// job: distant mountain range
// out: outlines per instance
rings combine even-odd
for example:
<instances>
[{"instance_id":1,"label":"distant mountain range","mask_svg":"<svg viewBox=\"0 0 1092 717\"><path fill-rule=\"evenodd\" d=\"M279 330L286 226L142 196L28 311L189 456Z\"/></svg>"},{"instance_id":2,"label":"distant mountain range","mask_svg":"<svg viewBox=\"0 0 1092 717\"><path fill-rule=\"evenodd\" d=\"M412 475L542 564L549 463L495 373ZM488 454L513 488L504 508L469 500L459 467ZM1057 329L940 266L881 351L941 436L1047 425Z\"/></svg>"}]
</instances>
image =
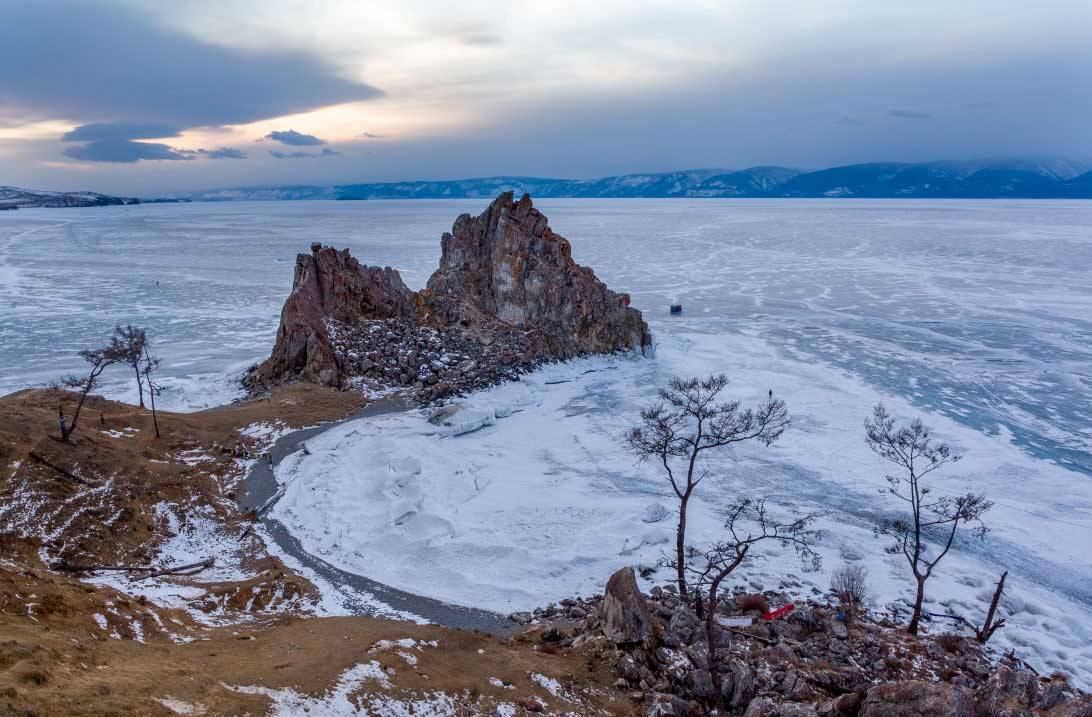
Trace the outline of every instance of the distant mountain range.
<instances>
[{"instance_id":1,"label":"distant mountain range","mask_svg":"<svg viewBox=\"0 0 1092 717\"><path fill-rule=\"evenodd\" d=\"M632 174L585 180L508 176L439 181L419 181L321 186L265 186L213 190L178 195L172 198L199 201L310 199L362 200L387 199L491 198L503 191L526 192L537 198L778 198L785 197L836 198L1092 198L1092 173L1089 166L1059 160L1047 161L1014 161L903 163L867 163L813 171L762 165L741 170L701 169L662 173Z\"/></svg>"},{"instance_id":2,"label":"distant mountain range","mask_svg":"<svg viewBox=\"0 0 1092 717\"><path fill-rule=\"evenodd\" d=\"M141 201L135 198L116 197L92 192L56 192L37 190L30 190L7 186L0 186L0 210L24 207L43 207L56 208L135 204Z\"/></svg>"},{"instance_id":3,"label":"distant mountain range","mask_svg":"<svg viewBox=\"0 0 1092 717\"><path fill-rule=\"evenodd\" d=\"M140 200L85 192L61 193L0 187L0 208L90 206L170 201L315 200L491 198L503 191L526 192L537 198L959 198L1092 199L1092 165L1059 160L1006 160L1002 161L855 164L811 171L774 166L759 166L740 170L700 169L664 173L632 174L585 180L508 176L454 180L332 185L276 185L208 190Z\"/></svg>"}]
</instances>

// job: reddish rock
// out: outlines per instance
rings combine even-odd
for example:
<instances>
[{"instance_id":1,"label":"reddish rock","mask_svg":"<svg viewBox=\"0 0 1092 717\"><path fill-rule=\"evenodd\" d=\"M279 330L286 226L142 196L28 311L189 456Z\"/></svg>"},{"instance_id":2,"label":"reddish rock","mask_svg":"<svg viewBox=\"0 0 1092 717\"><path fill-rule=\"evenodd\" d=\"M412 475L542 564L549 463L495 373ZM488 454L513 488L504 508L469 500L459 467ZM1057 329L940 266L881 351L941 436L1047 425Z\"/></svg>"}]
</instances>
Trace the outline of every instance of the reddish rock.
<instances>
[{"instance_id":1,"label":"reddish rock","mask_svg":"<svg viewBox=\"0 0 1092 717\"><path fill-rule=\"evenodd\" d=\"M394 339L384 331L377 334L365 323L395 319L410 326L437 328L446 335L457 329L460 353L484 365L469 378L448 368L434 369L446 382L428 391L439 396L467 387L448 382L479 381L508 365L520 370L547 360L628 349L644 350L652 341L638 310L629 307L629 296L611 291L591 271L572 260L569 242L552 231L527 194L515 203L511 193L504 193L479 217L460 216L441 240L441 264L422 292L410 292L394 269L363 266L347 252L312 244L312 254L298 256L292 290L283 308L276 343L270 356L246 381L254 389L297 378L338 387L350 376L366 374L401 386L417 381L435 387L428 373L421 373L422 362L410 367L408 360L421 345L408 328ZM379 371L375 365L377 351L402 362L399 370ZM346 345L368 356L368 364L357 356L350 364L346 359Z\"/></svg>"},{"instance_id":2,"label":"reddish rock","mask_svg":"<svg viewBox=\"0 0 1092 717\"><path fill-rule=\"evenodd\" d=\"M611 291L591 271L572 260L570 242L550 229L547 218L534 208L529 194L514 203L510 192L499 196L484 213L475 218L465 213L456 220L451 233L443 234L440 267L428 281L428 300L449 324L466 321L480 325L494 319L516 328L540 332L552 357L566 358L585 353L604 353L624 349L641 349L651 341L640 312L629 307L629 296Z\"/></svg>"},{"instance_id":3,"label":"reddish rock","mask_svg":"<svg viewBox=\"0 0 1092 717\"><path fill-rule=\"evenodd\" d=\"M292 290L283 308L275 345L270 357L259 368L251 380L255 385L265 385L291 379L301 379L332 386L338 385L343 377L342 360L332 348L329 330L330 320L350 323L363 319L415 318L417 314L415 294L406 287L395 269L363 266L345 250L341 251L328 247L316 249L311 255L299 254L297 258Z\"/></svg>"}]
</instances>

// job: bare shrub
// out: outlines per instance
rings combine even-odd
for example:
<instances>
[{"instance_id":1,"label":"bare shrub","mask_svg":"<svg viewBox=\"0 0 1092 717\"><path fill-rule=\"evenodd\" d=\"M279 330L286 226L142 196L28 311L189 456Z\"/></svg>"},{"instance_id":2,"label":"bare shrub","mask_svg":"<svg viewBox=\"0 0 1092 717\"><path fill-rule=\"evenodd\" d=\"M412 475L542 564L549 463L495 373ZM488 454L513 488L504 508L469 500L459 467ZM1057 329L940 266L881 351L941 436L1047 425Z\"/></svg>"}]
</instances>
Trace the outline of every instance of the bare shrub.
<instances>
[{"instance_id":1,"label":"bare shrub","mask_svg":"<svg viewBox=\"0 0 1092 717\"><path fill-rule=\"evenodd\" d=\"M830 588L839 603L840 610L844 614L847 625L854 622L870 598L870 594L867 582L868 571L862 565L845 565L832 574Z\"/></svg>"}]
</instances>

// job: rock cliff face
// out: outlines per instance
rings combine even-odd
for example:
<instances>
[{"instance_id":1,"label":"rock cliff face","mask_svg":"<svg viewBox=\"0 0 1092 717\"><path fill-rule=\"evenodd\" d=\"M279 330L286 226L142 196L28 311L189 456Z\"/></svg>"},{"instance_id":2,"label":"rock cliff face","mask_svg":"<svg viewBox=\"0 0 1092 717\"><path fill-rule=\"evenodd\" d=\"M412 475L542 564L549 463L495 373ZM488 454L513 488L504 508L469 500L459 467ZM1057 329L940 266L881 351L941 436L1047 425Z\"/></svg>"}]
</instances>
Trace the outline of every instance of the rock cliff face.
<instances>
[{"instance_id":1,"label":"rock cliff face","mask_svg":"<svg viewBox=\"0 0 1092 717\"><path fill-rule=\"evenodd\" d=\"M541 333L553 357L565 358L584 353L603 353L628 348L640 348L648 343L647 327L639 311L629 308L629 296L610 291L589 268L578 265L572 258L570 242L550 229L547 218L533 207L529 194L513 204L511 193L502 194L479 218L464 214L457 219L451 233L443 234L441 265L428 282L429 301L448 323L460 321L480 324L495 319L512 327Z\"/></svg>"},{"instance_id":2,"label":"rock cliff face","mask_svg":"<svg viewBox=\"0 0 1092 717\"><path fill-rule=\"evenodd\" d=\"M336 387L356 379L382 387L396 385L413 388L431 398L482 385L548 360L623 350L645 350L652 341L639 311L629 307L629 296L610 291L590 269L573 262L569 241L554 232L526 194L516 203L511 193L504 193L481 216L462 215L442 238L440 266L422 292L410 292L395 269L363 266L347 252L313 244L311 255L298 255L292 290L284 306L272 355L245 380L254 389L297 378Z\"/></svg>"}]
</instances>

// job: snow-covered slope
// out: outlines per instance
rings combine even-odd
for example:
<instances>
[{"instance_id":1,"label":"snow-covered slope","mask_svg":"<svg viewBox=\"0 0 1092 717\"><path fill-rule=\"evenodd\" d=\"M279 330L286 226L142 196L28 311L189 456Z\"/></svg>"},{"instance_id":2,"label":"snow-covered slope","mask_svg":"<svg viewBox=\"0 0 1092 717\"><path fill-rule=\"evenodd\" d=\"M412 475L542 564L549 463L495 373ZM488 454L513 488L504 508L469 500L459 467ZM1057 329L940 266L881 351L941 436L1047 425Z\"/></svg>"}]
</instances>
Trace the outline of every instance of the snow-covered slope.
<instances>
[{"instance_id":1,"label":"snow-covered slope","mask_svg":"<svg viewBox=\"0 0 1092 717\"><path fill-rule=\"evenodd\" d=\"M137 198L117 197L87 191L77 192L59 192L40 190L31 190L8 186L0 186L0 208L23 207L46 207L50 208L98 206L135 204L140 202Z\"/></svg>"}]
</instances>

